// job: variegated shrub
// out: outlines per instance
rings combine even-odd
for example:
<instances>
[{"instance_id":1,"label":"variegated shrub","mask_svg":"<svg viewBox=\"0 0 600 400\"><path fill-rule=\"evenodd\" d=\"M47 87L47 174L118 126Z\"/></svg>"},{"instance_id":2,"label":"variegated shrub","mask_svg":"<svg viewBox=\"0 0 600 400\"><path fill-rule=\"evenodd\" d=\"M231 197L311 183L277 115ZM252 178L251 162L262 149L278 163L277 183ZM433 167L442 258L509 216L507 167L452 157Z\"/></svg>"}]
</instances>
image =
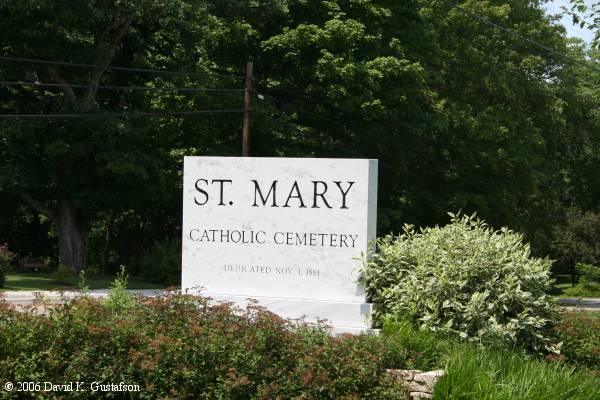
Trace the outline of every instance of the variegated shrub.
<instances>
[{"instance_id":1,"label":"variegated shrub","mask_svg":"<svg viewBox=\"0 0 600 400\"><path fill-rule=\"evenodd\" d=\"M363 271L367 286L367 294L375 304L375 320L380 322L385 316L416 321L424 329L452 333L466 340L484 343L501 341L537 350L556 350L545 335L554 313L554 305L546 293L551 283L549 272L551 260L531 257L529 245L523 242L523 236L504 228L497 232L475 216L449 214L452 222L444 227L425 228L417 230L407 224L399 236L387 236L377 240L377 251L371 252L365 261Z\"/></svg>"}]
</instances>

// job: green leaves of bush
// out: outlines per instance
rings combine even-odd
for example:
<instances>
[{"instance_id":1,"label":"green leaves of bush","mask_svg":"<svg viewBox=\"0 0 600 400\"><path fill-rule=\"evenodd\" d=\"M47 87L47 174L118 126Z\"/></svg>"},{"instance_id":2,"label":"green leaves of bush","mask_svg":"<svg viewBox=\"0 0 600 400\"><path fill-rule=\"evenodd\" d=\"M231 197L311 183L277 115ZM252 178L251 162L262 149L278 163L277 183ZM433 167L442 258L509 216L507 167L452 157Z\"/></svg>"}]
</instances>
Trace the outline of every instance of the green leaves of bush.
<instances>
[{"instance_id":1,"label":"green leaves of bush","mask_svg":"<svg viewBox=\"0 0 600 400\"><path fill-rule=\"evenodd\" d=\"M177 240L171 241L155 241L143 254L139 262L139 267L140 275L156 283L168 285L179 285L181 281L181 241Z\"/></svg>"},{"instance_id":2,"label":"green leaves of bush","mask_svg":"<svg viewBox=\"0 0 600 400\"><path fill-rule=\"evenodd\" d=\"M505 228L496 232L484 222L473 216L451 214L451 223L443 227L424 228L418 231L407 224L399 236L388 235L377 241L378 252L371 252L364 265L367 293L376 306L375 320L380 322L385 315L403 318L410 318L418 322L422 328L454 334L465 340L481 342L502 342L538 350L555 350L545 335L548 325L553 314L553 305L545 292L550 286L549 270L552 263L549 259L531 258L529 245L523 242L523 236Z\"/></svg>"},{"instance_id":3,"label":"green leaves of bush","mask_svg":"<svg viewBox=\"0 0 600 400\"><path fill-rule=\"evenodd\" d=\"M15 257L14 253L10 251L7 244L0 244L0 288L3 288L5 283L5 274L10 267L11 263Z\"/></svg>"},{"instance_id":4,"label":"green leaves of bush","mask_svg":"<svg viewBox=\"0 0 600 400\"><path fill-rule=\"evenodd\" d=\"M572 311L563 312L558 322L555 327L555 332L560 341L564 343L561 352L566 356L568 360L582 366L600 371L600 312Z\"/></svg>"},{"instance_id":5,"label":"green leaves of bush","mask_svg":"<svg viewBox=\"0 0 600 400\"><path fill-rule=\"evenodd\" d=\"M582 263L577 263L575 267L577 272L579 275L579 282L576 286L567 288L563 291L563 295L575 297L600 297L600 267L594 265Z\"/></svg>"},{"instance_id":6,"label":"green leaves of bush","mask_svg":"<svg viewBox=\"0 0 600 400\"><path fill-rule=\"evenodd\" d=\"M139 384L142 391L131 397L142 399L349 399L405 399L403 388L385 374L384 357L388 357L385 338L374 336L329 336L326 332L290 323L254 304L244 309L210 302L206 298L176 294L160 297L136 298L126 307L108 307L105 303L90 297L82 297L52 308L47 315L39 315L34 312L16 312L0 302L0 382L37 381L66 382L74 381ZM79 392L42 393L43 397L82 398ZM112 393L117 398L131 398L117 393Z\"/></svg>"}]
</instances>

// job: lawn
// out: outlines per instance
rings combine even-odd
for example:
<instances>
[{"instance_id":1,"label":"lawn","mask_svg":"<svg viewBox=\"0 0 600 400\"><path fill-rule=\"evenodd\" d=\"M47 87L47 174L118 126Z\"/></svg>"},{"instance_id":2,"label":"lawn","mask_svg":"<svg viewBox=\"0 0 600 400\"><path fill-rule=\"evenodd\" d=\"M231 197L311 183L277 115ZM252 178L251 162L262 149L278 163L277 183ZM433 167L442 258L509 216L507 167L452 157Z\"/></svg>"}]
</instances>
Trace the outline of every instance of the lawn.
<instances>
[{"instance_id":1,"label":"lawn","mask_svg":"<svg viewBox=\"0 0 600 400\"><path fill-rule=\"evenodd\" d=\"M562 298L595 298L600 297L600 283L594 283L593 286L580 283L576 287L572 287L570 275L553 275L554 282L551 288L548 292L550 295Z\"/></svg>"},{"instance_id":2,"label":"lawn","mask_svg":"<svg viewBox=\"0 0 600 400\"><path fill-rule=\"evenodd\" d=\"M78 288L79 278L75 276L70 276L66 278L66 282L60 283L53 279L52 273L42 272L16 272L12 271L7 273L5 286L0 291L21 291L60 290L72 290ZM102 289L109 288L116 276L105 276L97 275L86 277L86 285L91 289ZM162 286L137 277L128 277L128 289L150 289L161 288Z\"/></svg>"}]
</instances>

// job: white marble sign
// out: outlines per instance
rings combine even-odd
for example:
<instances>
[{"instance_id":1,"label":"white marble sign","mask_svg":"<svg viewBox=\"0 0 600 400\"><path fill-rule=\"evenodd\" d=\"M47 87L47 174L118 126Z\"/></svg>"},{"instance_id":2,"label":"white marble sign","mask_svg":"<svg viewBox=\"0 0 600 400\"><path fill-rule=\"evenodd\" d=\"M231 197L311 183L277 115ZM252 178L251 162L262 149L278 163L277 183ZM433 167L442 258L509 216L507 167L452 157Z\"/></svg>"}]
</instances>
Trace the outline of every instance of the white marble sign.
<instances>
[{"instance_id":1,"label":"white marble sign","mask_svg":"<svg viewBox=\"0 0 600 400\"><path fill-rule=\"evenodd\" d=\"M376 235L377 160L275 158L207 157L185 157L184 165L182 272L182 289L197 290L213 299L232 301L242 304L249 298L255 299L268 308L286 318L326 319L339 331L359 331L369 329L371 306L365 303L364 288L357 283L361 254L366 252L368 242Z\"/></svg>"}]
</instances>

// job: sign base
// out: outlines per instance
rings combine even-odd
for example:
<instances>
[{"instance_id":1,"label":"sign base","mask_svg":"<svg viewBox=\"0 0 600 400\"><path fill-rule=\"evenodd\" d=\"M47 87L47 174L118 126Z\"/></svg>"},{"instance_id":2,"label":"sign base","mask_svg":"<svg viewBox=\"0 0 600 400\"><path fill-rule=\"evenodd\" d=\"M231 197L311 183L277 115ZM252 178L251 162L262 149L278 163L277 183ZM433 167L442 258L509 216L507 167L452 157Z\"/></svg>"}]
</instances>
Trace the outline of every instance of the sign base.
<instances>
[{"instance_id":1,"label":"sign base","mask_svg":"<svg viewBox=\"0 0 600 400\"><path fill-rule=\"evenodd\" d=\"M373 305L369 303L338 302L272 297L260 297L254 296L250 297L237 295L229 295L201 292L201 296L209 298L218 303L229 302L244 309L254 299L259 305L283 318L314 324L318 321L327 320L323 323L331 327L334 334L349 333L353 334L378 332L371 328L371 316L373 309Z\"/></svg>"}]
</instances>

